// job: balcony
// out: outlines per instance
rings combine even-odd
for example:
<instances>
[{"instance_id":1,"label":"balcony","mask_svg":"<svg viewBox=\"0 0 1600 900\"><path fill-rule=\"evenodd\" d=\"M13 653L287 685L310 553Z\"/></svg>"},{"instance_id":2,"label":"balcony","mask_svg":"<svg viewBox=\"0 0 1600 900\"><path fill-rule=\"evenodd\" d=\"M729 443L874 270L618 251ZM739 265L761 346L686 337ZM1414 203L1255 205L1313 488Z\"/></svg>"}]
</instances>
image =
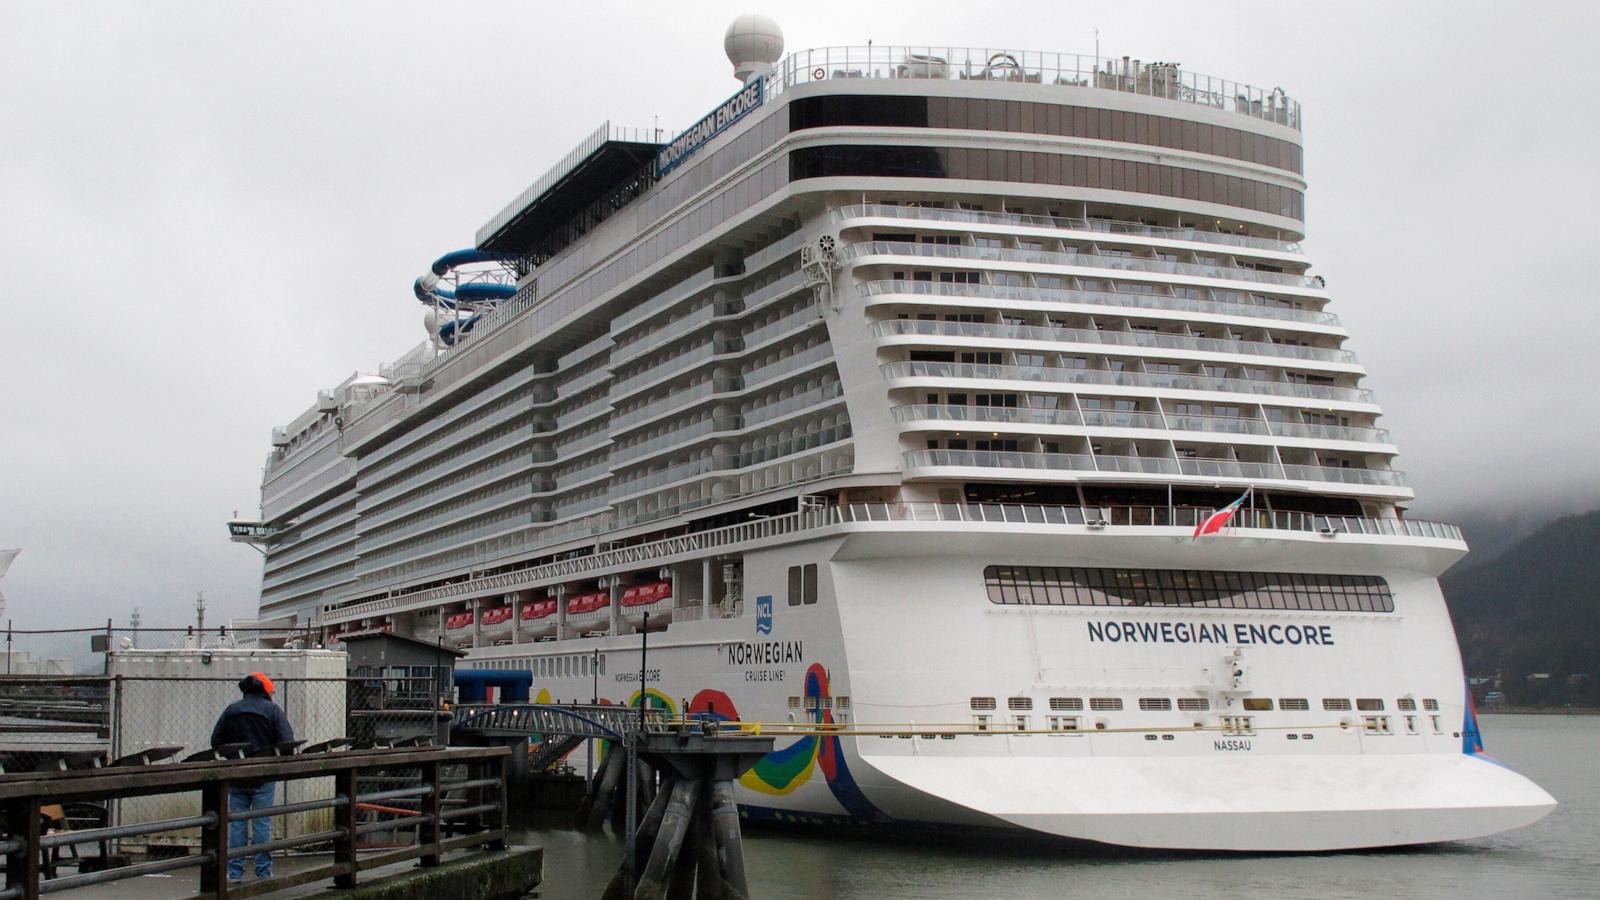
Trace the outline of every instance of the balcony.
<instances>
[{"instance_id":1,"label":"balcony","mask_svg":"<svg viewBox=\"0 0 1600 900\"><path fill-rule=\"evenodd\" d=\"M1193 228L1167 228L1127 222L927 207L890 206L878 204L855 204L834 209L829 218L836 224L859 218L890 218L904 220L958 223L969 226L991 226L1046 229L1064 231L1119 235L1247 248L1299 255L1302 251L1298 243L1224 232L1206 231Z\"/></svg>"},{"instance_id":2,"label":"balcony","mask_svg":"<svg viewBox=\"0 0 1600 900\"><path fill-rule=\"evenodd\" d=\"M631 376L613 382L608 396L613 401L623 398L645 386L663 381L672 376L689 370L713 359L716 355L715 348L708 342L663 361L651 365Z\"/></svg>"},{"instance_id":3,"label":"balcony","mask_svg":"<svg viewBox=\"0 0 1600 900\"><path fill-rule=\"evenodd\" d=\"M1354 366L1357 361L1355 354L1348 350L1273 343L1208 338L1162 332L1094 330L1020 325L896 319L873 323L873 335L879 339L900 336L928 336L1040 342L1183 351L1258 357L1274 357Z\"/></svg>"},{"instance_id":4,"label":"balcony","mask_svg":"<svg viewBox=\"0 0 1600 900\"><path fill-rule=\"evenodd\" d=\"M895 279L864 281L856 287L865 296L886 298L900 295L960 298L983 301L1008 300L1033 303L1094 306L1167 312L1189 312L1206 315L1269 319L1337 328L1340 323L1336 315L1321 311L1274 305L1270 303L1242 303L1201 300L1156 294L981 284L977 285Z\"/></svg>"},{"instance_id":5,"label":"balcony","mask_svg":"<svg viewBox=\"0 0 1600 900\"><path fill-rule=\"evenodd\" d=\"M843 397L842 383L833 382L798 395L772 403L755 407L741 416L743 427L749 427L777 419L797 411L826 405L829 401Z\"/></svg>"},{"instance_id":6,"label":"balcony","mask_svg":"<svg viewBox=\"0 0 1600 900\"><path fill-rule=\"evenodd\" d=\"M1176 476L1211 479L1314 481L1378 487L1406 487L1405 475L1399 471L1328 467L1300 466L1201 458L1135 457L1077 453L1043 453L1010 451L940 450L903 451L903 462L906 470L939 467L994 468L1083 473Z\"/></svg>"},{"instance_id":7,"label":"balcony","mask_svg":"<svg viewBox=\"0 0 1600 900\"><path fill-rule=\"evenodd\" d=\"M1322 283L1311 277L1246 268L1175 262L1126 256L954 245L918 244L888 241L864 241L843 246L837 255L842 265L869 256L883 256L954 260L964 262L992 262L1033 264L1129 272L1145 275L1173 275L1282 286L1299 289L1322 290Z\"/></svg>"},{"instance_id":8,"label":"balcony","mask_svg":"<svg viewBox=\"0 0 1600 900\"><path fill-rule=\"evenodd\" d=\"M939 378L1120 386L1155 389L1278 396L1339 402L1370 404L1375 402L1371 390L1291 382L1225 378L1180 374L1122 372L1107 370L933 362L895 362L879 365L886 379Z\"/></svg>"}]
</instances>

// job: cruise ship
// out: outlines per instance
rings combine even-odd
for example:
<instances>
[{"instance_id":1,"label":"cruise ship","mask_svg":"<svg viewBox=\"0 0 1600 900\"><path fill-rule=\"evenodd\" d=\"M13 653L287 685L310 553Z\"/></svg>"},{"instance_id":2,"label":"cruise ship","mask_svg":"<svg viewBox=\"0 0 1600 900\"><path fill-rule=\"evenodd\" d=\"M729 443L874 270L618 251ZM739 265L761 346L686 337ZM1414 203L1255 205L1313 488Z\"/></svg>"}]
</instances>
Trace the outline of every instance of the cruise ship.
<instances>
[{"instance_id":1,"label":"cruise ship","mask_svg":"<svg viewBox=\"0 0 1600 900\"><path fill-rule=\"evenodd\" d=\"M531 671L537 701L634 703L765 727L779 746L739 781L746 817L823 826L1005 828L1134 848L1299 852L1454 841L1531 824L1555 806L1547 792L1483 753L1438 575L1468 552L1457 527L1407 517L1412 493L1324 279L1308 270L1301 106L1287 95L1157 61L1012 50L877 45L784 52L776 24L746 15L725 36L737 88L681 133L602 125L413 285L427 340L391 365L346 379L272 437L258 519L230 524L265 553L258 622L305 629L331 645L351 634L386 630L468 651L463 666Z\"/></svg>"}]
</instances>

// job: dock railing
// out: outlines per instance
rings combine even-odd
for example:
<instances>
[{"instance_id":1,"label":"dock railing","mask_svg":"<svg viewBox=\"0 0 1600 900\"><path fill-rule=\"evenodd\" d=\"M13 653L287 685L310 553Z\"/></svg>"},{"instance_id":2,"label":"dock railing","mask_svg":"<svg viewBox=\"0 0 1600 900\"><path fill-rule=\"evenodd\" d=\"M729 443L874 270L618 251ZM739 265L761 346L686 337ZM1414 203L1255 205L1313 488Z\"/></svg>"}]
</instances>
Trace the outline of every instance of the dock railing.
<instances>
[{"instance_id":1,"label":"dock railing","mask_svg":"<svg viewBox=\"0 0 1600 900\"><path fill-rule=\"evenodd\" d=\"M30 899L65 889L199 867L199 896L220 898L252 896L330 879L341 889L357 886L362 871L418 858L424 866L438 865L446 851L471 847L506 848L506 747L394 749L332 752L0 776L0 807L4 821L0 844L5 856L5 885L0 900ZM78 830L45 832L46 807L73 803L109 803L126 798L193 793L201 794L200 814ZM52 860L61 850L195 828L201 835L197 853L57 876ZM227 861L269 851L331 849L330 861L243 884L227 883ZM327 796L241 812L229 812L229 791L235 784L331 780ZM229 845L230 821L315 813L325 818L322 828L239 848ZM378 834L394 835L382 850L357 851L364 840ZM399 785L370 791L374 783Z\"/></svg>"}]
</instances>

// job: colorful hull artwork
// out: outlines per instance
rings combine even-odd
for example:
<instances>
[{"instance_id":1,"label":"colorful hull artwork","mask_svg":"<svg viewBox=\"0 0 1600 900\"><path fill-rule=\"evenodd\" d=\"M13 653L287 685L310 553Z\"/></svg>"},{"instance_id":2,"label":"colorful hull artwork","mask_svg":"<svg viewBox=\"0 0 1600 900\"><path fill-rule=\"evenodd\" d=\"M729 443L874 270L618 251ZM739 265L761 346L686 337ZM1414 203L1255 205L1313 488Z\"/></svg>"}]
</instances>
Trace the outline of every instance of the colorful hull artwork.
<instances>
[{"instance_id":1,"label":"colorful hull artwork","mask_svg":"<svg viewBox=\"0 0 1600 900\"><path fill-rule=\"evenodd\" d=\"M838 737L834 735L810 734L802 736L764 756L738 780L742 786L757 793L773 796L787 795L809 781L815 771L820 769L827 786L850 820L868 823L884 823L890 818L869 801L852 776ZM811 723L824 727L835 724L830 705L822 701L831 698L827 669L814 662L805 673L803 703ZM724 691L704 688L689 700L686 712L691 717L709 717L721 722L739 722L740 718L736 705ZM649 689L649 704L676 717L679 705L659 690ZM633 707L640 702L640 692L633 692L626 704ZM548 693L541 690L539 702L545 702Z\"/></svg>"}]
</instances>

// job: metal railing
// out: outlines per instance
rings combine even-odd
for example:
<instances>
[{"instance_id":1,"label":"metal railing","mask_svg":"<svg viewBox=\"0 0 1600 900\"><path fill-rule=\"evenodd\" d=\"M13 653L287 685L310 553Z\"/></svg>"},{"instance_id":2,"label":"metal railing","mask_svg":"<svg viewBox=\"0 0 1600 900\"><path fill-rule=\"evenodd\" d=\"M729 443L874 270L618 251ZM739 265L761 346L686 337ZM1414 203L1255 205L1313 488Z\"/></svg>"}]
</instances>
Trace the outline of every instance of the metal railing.
<instances>
[{"instance_id":1,"label":"metal railing","mask_svg":"<svg viewBox=\"0 0 1600 900\"><path fill-rule=\"evenodd\" d=\"M1233 80L1181 70L1177 63L1147 62L1107 56L986 48L886 45L824 47L801 50L789 55L774 68L769 91L817 81L854 78L1000 81L1110 90L1137 94L1223 110L1300 129L1301 106L1278 88L1268 90Z\"/></svg>"},{"instance_id":2,"label":"metal railing","mask_svg":"<svg viewBox=\"0 0 1600 900\"><path fill-rule=\"evenodd\" d=\"M1321 280L1308 276L1221 265L1172 262L1156 259L1104 254L942 244L917 244L899 241L863 241L844 245L838 252L839 260L843 265L868 256L910 257L966 261L1022 263L1129 272L1141 274L1200 277L1230 281L1258 283L1304 289L1322 290Z\"/></svg>"},{"instance_id":3,"label":"metal railing","mask_svg":"<svg viewBox=\"0 0 1600 900\"><path fill-rule=\"evenodd\" d=\"M971 406L940 404L905 404L892 407L891 414L897 423L932 421L983 424L1020 424L1112 428L1143 428L1219 434L1244 434L1264 436L1387 443L1391 440L1387 430L1378 428L1287 422L1247 417L1088 409L1039 409L1028 407Z\"/></svg>"},{"instance_id":4,"label":"metal railing","mask_svg":"<svg viewBox=\"0 0 1600 900\"><path fill-rule=\"evenodd\" d=\"M878 321L872 325L873 336L880 339L897 336L933 336L1080 344L1164 350L1176 350L1234 355L1276 357L1342 364L1357 364L1357 356L1350 350L1277 343L1213 338L1165 332L1094 330L1063 327L902 319Z\"/></svg>"},{"instance_id":5,"label":"metal railing","mask_svg":"<svg viewBox=\"0 0 1600 900\"><path fill-rule=\"evenodd\" d=\"M646 564L678 557L693 558L711 551L766 543L792 535L845 525L873 522L903 522L1085 525L1101 523L1126 526L1181 525L1192 526L1212 510L1186 507L1078 507L1005 504L916 502L859 504L802 511L594 553L513 572L473 578L453 584L327 608L323 618L328 624L428 606L453 598L504 592L559 581L587 577L612 569ZM1333 532L1462 541L1460 529L1453 525L1412 519L1349 517L1252 509L1234 520L1234 527L1305 532Z\"/></svg>"},{"instance_id":6,"label":"metal railing","mask_svg":"<svg viewBox=\"0 0 1600 900\"><path fill-rule=\"evenodd\" d=\"M833 209L829 219L836 224L859 218L883 218L1011 227L1026 227L1144 237L1168 240L1216 244L1274 251L1299 255L1302 251L1299 243L1249 235L1205 230L1192 227L1174 228L1092 218L1082 218L917 206L892 206L880 204L853 204Z\"/></svg>"},{"instance_id":7,"label":"metal railing","mask_svg":"<svg viewBox=\"0 0 1600 900\"><path fill-rule=\"evenodd\" d=\"M1404 487L1407 483L1404 473L1396 470L1294 465L1197 457L1129 456L1083 453L1059 453L1015 451L933 449L904 451L903 459L906 469L935 467L1013 468L1018 469L1068 471L1079 473L1113 473L1263 480L1313 481L1371 486Z\"/></svg>"},{"instance_id":8,"label":"metal railing","mask_svg":"<svg viewBox=\"0 0 1600 900\"><path fill-rule=\"evenodd\" d=\"M132 766L0 777L0 805L4 810L5 885L0 900L30 900L46 893L192 868L200 869L199 893L213 898L246 897L330 879L340 888L357 887L362 871L413 859L435 866L449 850L475 846L504 849L506 838L505 748L414 749L309 753L300 755ZM40 825L47 804L106 803L136 796L168 796L198 791L201 795L201 814L46 834ZM200 853L63 876L46 871L50 851L199 828ZM230 884L226 876L227 862L263 852L322 847L332 847L332 861L310 869L259 879L247 885ZM331 796L239 812L230 812L229 791L235 784L332 779ZM240 847L229 846L230 822L319 811L329 813L332 827ZM413 835L404 845L380 851L358 852L360 838L379 833L402 835ZM368 776L396 774L403 787L365 792L357 785ZM401 812L390 819L365 815L375 807Z\"/></svg>"},{"instance_id":9,"label":"metal railing","mask_svg":"<svg viewBox=\"0 0 1600 900\"><path fill-rule=\"evenodd\" d=\"M977 300L1006 300L1184 312L1280 320L1338 327L1340 323L1336 315L1318 310L1273 305L1269 302L1247 303L1201 300L1158 294L982 284L966 284L896 279L881 279L859 283L856 290L869 297L901 294L971 298Z\"/></svg>"},{"instance_id":10,"label":"metal railing","mask_svg":"<svg viewBox=\"0 0 1600 900\"><path fill-rule=\"evenodd\" d=\"M886 379L915 378L945 378L1110 385L1177 390L1269 395L1370 404L1374 402L1374 393L1366 389L1294 382L1230 378L1167 373L1149 373L1077 368L936 362L895 362L879 365Z\"/></svg>"}]
</instances>

